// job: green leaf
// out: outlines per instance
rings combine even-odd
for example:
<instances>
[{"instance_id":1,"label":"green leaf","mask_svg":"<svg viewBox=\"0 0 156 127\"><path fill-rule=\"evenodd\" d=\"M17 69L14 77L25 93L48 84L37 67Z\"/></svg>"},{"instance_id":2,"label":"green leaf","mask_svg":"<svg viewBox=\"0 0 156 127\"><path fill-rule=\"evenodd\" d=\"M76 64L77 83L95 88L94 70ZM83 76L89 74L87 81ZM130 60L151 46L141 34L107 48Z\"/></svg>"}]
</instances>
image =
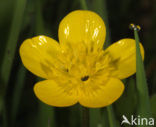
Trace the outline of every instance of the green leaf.
<instances>
[{"instance_id":1,"label":"green leaf","mask_svg":"<svg viewBox=\"0 0 156 127\"><path fill-rule=\"evenodd\" d=\"M12 101L12 105L11 116L11 123L12 127L14 126L18 110L19 106L19 103L21 98L20 98L22 93L22 89L23 89L26 76L26 70L23 65L20 65L19 69L17 73L17 79L15 80L15 84L16 84L14 89Z\"/></svg>"},{"instance_id":2,"label":"green leaf","mask_svg":"<svg viewBox=\"0 0 156 127\"><path fill-rule=\"evenodd\" d=\"M3 97L5 96L7 87L9 80L12 67L14 55L15 55L16 48L18 39L20 32L23 19L24 12L26 3L26 0L16 0L15 5L15 10L14 10L12 22L10 32L6 46L6 48L4 52L4 55L1 63L0 72L1 79L0 79L2 87L3 87L3 96L2 94L3 102L2 104L3 108L3 115L4 119L3 123L4 125L2 126L6 127L8 123L7 121L7 117L6 115L7 111L5 105L5 101Z\"/></svg>"},{"instance_id":3,"label":"green leaf","mask_svg":"<svg viewBox=\"0 0 156 127\"><path fill-rule=\"evenodd\" d=\"M114 111L112 105L108 106L107 105L107 109L109 121L109 127L120 127L120 126L115 117Z\"/></svg>"},{"instance_id":4,"label":"green leaf","mask_svg":"<svg viewBox=\"0 0 156 127\"><path fill-rule=\"evenodd\" d=\"M13 59L15 54L18 38L20 32L23 19L24 12L26 3L26 0L16 0L15 8L11 28L6 47L4 55L4 59L2 61L0 76L1 74L1 80L3 81L3 85L6 87L8 83L11 70L12 65L13 63Z\"/></svg>"},{"instance_id":5,"label":"green leaf","mask_svg":"<svg viewBox=\"0 0 156 127\"><path fill-rule=\"evenodd\" d=\"M145 73L144 66L141 55L140 50L139 41L140 43L138 34L137 29L138 28L134 28L134 34L136 42L136 81L138 96L139 101L138 104L138 115L140 115L142 117L151 117L150 101L149 98L148 89L146 79Z\"/></svg>"},{"instance_id":6,"label":"green leaf","mask_svg":"<svg viewBox=\"0 0 156 127\"><path fill-rule=\"evenodd\" d=\"M150 99L151 108L152 114L152 115L156 120L156 94L154 94Z\"/></svg>"}]
</instances>

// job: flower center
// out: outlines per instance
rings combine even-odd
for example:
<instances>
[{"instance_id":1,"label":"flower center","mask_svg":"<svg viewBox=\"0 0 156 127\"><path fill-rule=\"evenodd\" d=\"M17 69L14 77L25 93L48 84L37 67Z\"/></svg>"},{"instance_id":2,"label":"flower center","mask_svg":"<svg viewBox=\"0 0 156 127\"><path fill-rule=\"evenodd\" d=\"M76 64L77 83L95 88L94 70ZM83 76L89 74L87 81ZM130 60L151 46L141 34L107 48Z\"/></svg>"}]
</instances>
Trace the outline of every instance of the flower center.
<instances>
[{"instance_id":1,"label":"flower center","mask_svg":"<svg viewBox=\"0 0 156 127\"><path fill-rule=\"evenodd\" d=\"M89 76L85 76L80 79L83 81L87 81L89 78Z\"/></svg>"}]
</instances>

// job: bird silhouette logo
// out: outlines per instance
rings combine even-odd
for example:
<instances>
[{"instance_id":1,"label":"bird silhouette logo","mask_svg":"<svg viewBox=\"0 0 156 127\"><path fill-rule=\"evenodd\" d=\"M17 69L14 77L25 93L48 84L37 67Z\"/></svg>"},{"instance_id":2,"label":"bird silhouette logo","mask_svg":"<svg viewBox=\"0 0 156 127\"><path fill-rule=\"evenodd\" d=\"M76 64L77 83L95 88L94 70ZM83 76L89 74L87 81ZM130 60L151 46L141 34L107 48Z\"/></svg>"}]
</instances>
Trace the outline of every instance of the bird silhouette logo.
<instances>
[{"instance_id":1,"label":"bird silhouette logo","mask_svg":"<svg viewBox=\"0 0 156 127\"><path fill-rule=\"evenodd\" d=\"M124 114L122 117L123 119L121 125L125 123L130 125L130 123L126 116Z\"/></svg>"}]
</instances>

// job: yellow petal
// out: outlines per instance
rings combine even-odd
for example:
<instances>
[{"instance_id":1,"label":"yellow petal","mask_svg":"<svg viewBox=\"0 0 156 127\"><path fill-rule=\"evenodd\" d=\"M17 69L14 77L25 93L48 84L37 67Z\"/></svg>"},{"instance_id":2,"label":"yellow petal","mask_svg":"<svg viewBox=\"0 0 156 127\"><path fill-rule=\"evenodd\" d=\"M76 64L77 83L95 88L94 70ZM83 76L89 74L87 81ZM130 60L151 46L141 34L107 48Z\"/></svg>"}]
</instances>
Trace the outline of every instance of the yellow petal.
<instances>
[{"instance_id":1,"label":"yellow petal","mask_svg":"<svg viewBox=\"0 0 156 127\"><path fill-rule=\"evenodd\" d=\"M34 90L34 91L36 95L40 100L49 105L53 106L62 107L74 105L76 102L77 104L77 99L75 95L74 95L70 92L69 91L65 91L61 85L52 80L44 80L46 81L42 81L36 84L35 83ZM66 85L68 85L67 83Z\"/></svg>"},{"instance_id":2,"label":"yellow petal","mask_svg":"<svg viewBox=\"0 0 156 127\"><path fill-rule=\"evenodd\" d=\"M53 64L57 65L57 58L61 50L59 45L56 41L51 38L44 36L38 36L31 39L28 39L23 42L20 48L20 55L23 63L26 68L30 71L36 75L41 77L44 78L49 78L51 76L52 72L52 68L51 68Z\"/></svg>"},{"instance_id":3,"label":"yellow petal","mask_svg":"<svg viewBox=\"0 0 156 127\"><path fill-rule=\"evenodd\" d=\"M113 76L118 78L123 79L128 77L132 75L136 72L136 47L135 40L133 39L122 39L108 47L105 52L107 52L111 57L114 64L115 68L111 73ZM140 43L141 54L143 59L144 59L144 50L142 44Z\"/></svg>"},{"instance_id":4,"label":"yellow petal","mask_svg":"<svg viewBox=\"0 0 156 127\"><path fill-rule=\"evenodd\" d=\"M80 48L81 51L81 48L86 47L87 49L94 50L101 49L103 45L105 38L106 32L105 25L103 21L100 16L99 16L95 13L91 11L82 10L78 10L70 13L62 20L59 26L59 40L61 44L61 45L71 47L75 49L76 48Z\"/></svg>"},{"instance_id":5,"label":"yellow petal","mask_svg":"<svg viewBox=\"0 0 156 127\"><path fill-rule=\"evenodd\" d=\"M98 108L110 105L111 104L119 98L123 92L124 88L124 86L122 82L119 79L111 78L109 79L105 82L104 81L102 86L98 89L90 89L87 91L85 91L81 92L80 96L79 101L80 104L86 107L97 108ZM98 85L100 84L95 84ZM90 85L92 85L91 83Z\"/></svg>"}]
</instances>

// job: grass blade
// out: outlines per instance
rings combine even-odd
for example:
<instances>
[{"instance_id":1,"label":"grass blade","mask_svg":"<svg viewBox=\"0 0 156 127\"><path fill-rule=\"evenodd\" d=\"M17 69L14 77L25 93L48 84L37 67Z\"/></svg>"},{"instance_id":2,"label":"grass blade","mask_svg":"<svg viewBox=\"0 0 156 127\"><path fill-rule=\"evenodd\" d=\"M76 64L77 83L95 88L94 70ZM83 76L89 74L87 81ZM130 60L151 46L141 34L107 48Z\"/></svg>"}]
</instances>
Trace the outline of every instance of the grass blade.
<instances>
[{"instance_id":1,"label":"grass blade","mask_svg":"<svg viewBox=\"0 0 156 127\"><path fill-rule=\"evenodd\" d=\"M36 119L37 121L36 120L37 126L38 127L55 127L56 126L55 123L54 111L53 107L47 105L41 102L39 102L39 109L38 118Z\"/></svg>"},{"instance_id":2,"label":"grass blade","mask_svg":"<svg viewBox=\"0 0 156 127\"><path fill-rule=\"evenodd\" d=\"M97 0L99 1L93 0L92 5L92 10L93 10L99 14L104 20L106 27L107 31L106 36L106 41L104 47L104 48L108 47L111 43L110 38L109 27L108 20L107 11L106 0ZM110 127L113 127L117 126L115 123L116 120L115 119L114 113L112 107L113 106L109 106L105 108L107 108L107 111L109 120ZM107 115L107 114L103 114L103 115ZM104 116L103 118L105 118Z\"/></svg>"},{"instance_id":3,"label":"grass blade","mask_svg":"<svg viewBox=\"0 0 156 127\"><path fill-rule=\"evenodd\" d=\"M39 102L39 111L38 118L35 120L37 120L36 122L38 127L44 127L42 126L51 127L55 127L55 123L54 108L45 104L41 102ZM41 35L45 34L44 23L42 13L42 2L44 1L40 0L35 0L35 8L36 10L35 11L36 13L35 22L36 20L35 25L36 23L35 28L35 35ZM39 78L36 80L40 81L41 79Z\"/></svg>"},{"instance_id":4,"label":"grass blade","mask_svg":"<svg viewBox=\"0 0 156 127\"><path fill-rule=\"evenodd\" d=\"M108 106L107 105L108 118L109 122L109 126L112 127L119 127L119 125L117 123L114 113L112 105Z\"/></svg>"},{"instance_id":5,"label":"grass blade","mask_svg":"<svg viewBox=\"0 0 156 127\"><path fill-rule=\"evenodd\" d=\"M80 0L80 2L82 9L87 10L88 9L87 6L86 0Z\"/></svg>"},{"instance_id":6,"label":"grass blade","mask_svg":"<svg viewBox=\"0 0 156 127\"><path fill-rule=\"evenodd\" d=\"M3 85L6 87L8 83L10 74L13 61L13 60L15 53L18 39L21 28L22 22L23 17L26 3L26 0L16 0L15 11L13 17L11 28L8 40L5 51L4 56L4 58L2 62L0 76L1 74L1 80L3 81Z\"/></svg>"},{"instance_id":7,"label":"grass blade","mask_svg":"<svg viewBox=\"0 0 156 127\"><path fill-rule=\"evenodd\" d=\"M42 0L35 0L35 13L36 11L35 20L36 20L35 25L35 34L37 35L44 34L45 33L44 24L42 13Z\"/></svg>"},{"instance_id":8,"label":"grass blade","mask_svg":"<svg viewBox=\"0 0 156 127\"><path fill-rule=\"evenodd\" d=\"M25 80L26 76L26 70L23 65L20 65L19 69L17 73L17 79L15 80L15 84L16 84L14 89L12 101L12 108L11 112L12 110L11 115L11 123L12 127L14 126L18 110L20 99L21 95Z\"/></svg>"},{"instance_id":9,"label":"grass blade","mask_svg":"<svg viewBox=\"0 0 156 127\"><path fill-rule=\"evenodd\" d=\"M75 105L71 107L70 108L70 113L69 117L70 121L70 127L80 127L81 125L81 120L82 122L81 117L82 119L81 114L82 116L81 110L81 106L78 104Z\"/></svg>"},{"instance_id":10,"label":"grass blade","mask_svg":"<svg viewBox=\"0 0 156 127\"><path fill-rule=\"evenodd\" d=\"M0 74L1 78L0 76L1 85L4 85L0 87L4 88L3 89L3 96L2 94L3 101L2 106L3 104L3 110L2 108L3 112L4 120L3 124L5 124L2 126L6 127L7 125L7 119L6 112L7 112L5 108L5 102L4 97L6 93L6 89L9 81L11 70L13 62L13 60L15 53L18 39L21 28L23 18L26 2L26 0L16 0L15 4L15 8L12 21L10 32L6 46L5 53L4 51L4 55L1 65L0 70Z\"/></svg>"},{"instance_id":11,"label":"grass blade","mask_svg":"<svg viewBox=\"0 0 156 127\"><path fill-rule=\"evenodd\" d=\"M102 122L101 119L102 121L102 116L101 109L99 108L95 109L97 108L93 109L90 109L90 127L102 127Z\"/></svg>"},{"instance_id":12,"label":"grass blade","mask_svg":"<svg viewBox=\"0 0 156 127\"><path fill-rule=\"evenodd\" d=\"M140 50L139 41L138 30L135 26L134 30L134 34L136 42L136 81L138 93L139 101L138 110L138 114L142 116L140 117L149 117L151 116L150 103L148 89L146 79L145 73L144 66L141 55Z\"/></svg>"},{"instance_id":13,"label":"grass blade","mask_svg":"<svg viewBox=\"0 0 156 127\"><path fill-rule=\"evenodd\" d=\"M98 13L102 18L103 19L106 26L106 32L107 30L106 35L106 40L104 46L104 48L108 47L111 43L109 27L108 18L107 13L108 15L107 10L106 0L93 0L92 5L92 10Z\"/></svg>"}]
</instances>

